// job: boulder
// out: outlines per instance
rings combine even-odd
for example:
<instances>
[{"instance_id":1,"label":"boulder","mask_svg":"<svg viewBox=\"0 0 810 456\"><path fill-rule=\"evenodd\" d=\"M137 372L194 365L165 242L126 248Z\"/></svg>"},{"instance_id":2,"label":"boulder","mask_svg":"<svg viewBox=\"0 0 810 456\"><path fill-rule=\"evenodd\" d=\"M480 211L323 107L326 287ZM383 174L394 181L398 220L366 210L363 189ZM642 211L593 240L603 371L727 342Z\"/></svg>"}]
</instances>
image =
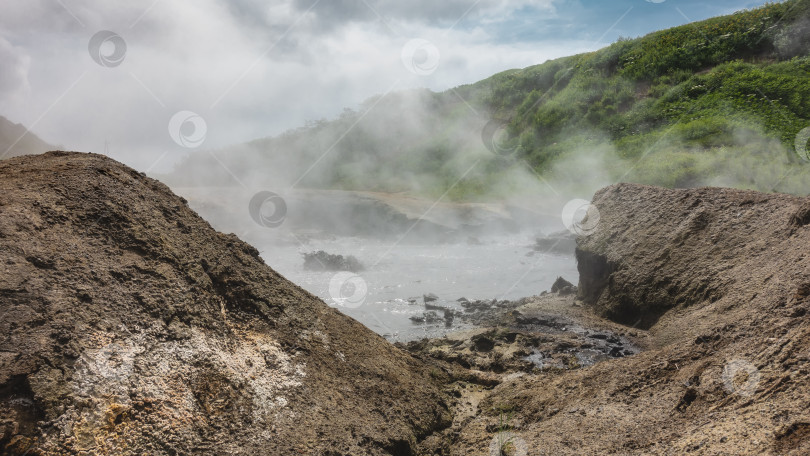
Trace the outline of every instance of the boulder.
<instances>
[{"instance_id":1,"label":"boulder","mask_svg":"<svg viewBox=\"0 0 810 456\"><path fill-rule=\"evenodd\" d=\"M567 292L564 294L569 294L573 289L573 284L561 277L558 277L553 284L551 288L551 293L558 293L563 294L563 290L567 289Z\"/></svg>"},{"instance_id":2,"label":"boulder","mask_svg":"<svg viewBox=\"0 0 810 456\"><path fill-rule=\"evenodd\" d=\"M308 270L323 271L341 271L358 272L364 269L361 263L354 256L348 255L344 256L342 255L330 254L322 250L304 254L304 269Z\"/></svg>"},{"instance_id":3,"label":"boulder","mask_svg":"<svg viewBox=\"0 0 810 456\"><path fill-rule=\"evenodd\" d=\"M54 152L43 155L14 158L0 162L0 449L1 454L88 454L113 455L226 454L411 454L420 438L450 423L445 397L427 367L368 329L283 278L262 261L257 250L231 234L217 233L164 185L102 155Z\"/></svg>"}]
</instances>

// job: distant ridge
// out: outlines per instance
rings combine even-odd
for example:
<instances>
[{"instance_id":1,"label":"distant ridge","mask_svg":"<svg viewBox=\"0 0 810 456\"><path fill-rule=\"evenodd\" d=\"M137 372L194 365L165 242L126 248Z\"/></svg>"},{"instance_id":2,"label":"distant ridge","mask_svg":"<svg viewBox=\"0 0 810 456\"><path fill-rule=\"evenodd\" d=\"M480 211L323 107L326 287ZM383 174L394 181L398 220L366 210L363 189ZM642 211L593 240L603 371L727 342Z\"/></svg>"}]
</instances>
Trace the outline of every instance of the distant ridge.
<instances>
[{"instance_id":1,"label":"distant ridge","mask_svg":"<svg viewBox=\"0 0 810 456\"><path fill-rule=\"evenodd\" d=\"M0 159L4 159L22 155L40 154L58 147L48 144L24 126L13 122L0 115Z\"/></svg>"}]
</instances>

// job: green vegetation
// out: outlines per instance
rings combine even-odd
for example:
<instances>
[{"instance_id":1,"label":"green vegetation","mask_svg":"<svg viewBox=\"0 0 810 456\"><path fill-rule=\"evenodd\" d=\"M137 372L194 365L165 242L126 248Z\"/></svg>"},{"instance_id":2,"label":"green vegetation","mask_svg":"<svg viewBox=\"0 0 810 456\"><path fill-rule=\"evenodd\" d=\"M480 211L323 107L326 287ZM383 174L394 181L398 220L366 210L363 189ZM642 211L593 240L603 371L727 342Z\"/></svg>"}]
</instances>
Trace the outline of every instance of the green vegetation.
<instances>
[{"instance_id":1,"label":"green vegetation","mask_svg":"<svg viewBox=\"0 0 810 456\"><path fill-rule=\"evenodd\" d=\"M553 61L519 71L503 73L465 89L468 96L476 95L498 115L509 120L510 138L538 172L548 172L562 156L610 143L618 159L628 160L637 166L626 176L633 180L667 186L686 186L706 182L716 176L725 176L736 185L772 190L771 184L799 192L795 185L800 168L793 150L796 134L810 123L810 59L807 55L810 44L810 2L802 0L780 3L655 33L639 39L619 41L601 51ZM742 160L775 164L785 162L785 180L762 179L753 183L751 177L732 173Z\"/></svg>"},{"instance_id":2,"label":"green vegetation","mask_svg":"<svg viewBox=\"0 0 810 456\"><path fill-rule=\"evenodd\" d=\"M792 0L661 31L636 39L622 39L599 51L555 60L527 68L503 72L480 82L441 93L425 91L405 92L367 100L357 112L348 110L336 120L315 122L276 138L255 141L233 156L247 154L265 161L266 166L290 170L288 174L305 176L295 185L311 187L410 192L454 199L477 199L504 196L540 176L556 185L585 180L579 189L623 180L669 186L722 185L806 194L810 188L810 163L802 161L794 151L795 136L810 123L810 0ZM492 118L504 120L506 133L498 137L500 148L512 152L505 156L491 153L480 138L484 124ZM598 170L601 180L590 177Z\"/></svg>"}]
</instances>

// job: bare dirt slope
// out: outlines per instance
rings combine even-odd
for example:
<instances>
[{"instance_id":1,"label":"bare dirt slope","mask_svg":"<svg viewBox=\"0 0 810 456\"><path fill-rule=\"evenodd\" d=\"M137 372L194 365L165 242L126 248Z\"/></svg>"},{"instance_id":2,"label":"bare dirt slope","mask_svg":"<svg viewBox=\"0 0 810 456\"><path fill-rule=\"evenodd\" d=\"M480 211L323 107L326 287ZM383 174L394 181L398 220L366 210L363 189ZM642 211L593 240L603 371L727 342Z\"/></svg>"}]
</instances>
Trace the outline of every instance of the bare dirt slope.
<instances>
[{"instance_id":1,"label":"bare dirt slope","mask_svg":"<svg viewBox=\"0 0 810 456\"><path fill-rule=\"evenodd\" d=\"M325 305L266 266L254 248L229 235L216 232L162 184L101 155L55 152L39 156L20 157L0 162L0 448L2 454L251 454L294 455L409 454L419 438L450 422L444 400L425 367L360 324Z\"/></svg>"},{"instance_id":2,"label":"bare dirt slope","mask_svg":"<svg viewBox=\"0 0 810 456\"><path fill-rule=\"evenodd\" d=\"M581 278L578 294L584 309L634 327L647 349L641 353L574 370L549 369L536 373L502 375L497 386L476 402L478 410L442 442L424 450L424 454L495 454L496 442L505 443L505 454L544 455L671 454L810 454L810 204L809 198L716 188L672 190L623 183L599 191L593 201L601 217L595 233L579 239L577 253Z\"/></svg>"}]
</instances>

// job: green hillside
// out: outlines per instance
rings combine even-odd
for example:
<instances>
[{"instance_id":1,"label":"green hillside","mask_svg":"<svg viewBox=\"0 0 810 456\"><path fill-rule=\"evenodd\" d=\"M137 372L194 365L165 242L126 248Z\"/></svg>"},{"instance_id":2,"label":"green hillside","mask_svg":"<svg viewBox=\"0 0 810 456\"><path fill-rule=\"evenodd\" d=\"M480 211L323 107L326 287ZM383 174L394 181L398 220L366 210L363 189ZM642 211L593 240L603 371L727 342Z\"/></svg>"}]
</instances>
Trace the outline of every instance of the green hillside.
<instances>
[{"instance_id":1,"label":"green hillside","mask_svg":"<svg viewBox=\"0 0 810 456\"><path fill-rule=\"evenodd\" d=\"M270 184L281 175L297 186L362 190L405 191L434 196L444 194L456 199L477 199L503 195L539 177L565 189L627 181L669 186L720 185L805 194L810 190L810 163L795 150L796 136L810 124L810 0L792 0L653 33L638 39L622 39L600 51L554 60L524 69L506 71L479 82L440 93L415 91L375 97L331 121L319 121L274 138L262 139L218 154L234 174L258 184ZM200 155L179 166L177 179L231 179L203 166L211 157ZM492 127L504 125L502 132Z\"/></svg>"}]
</instances>

